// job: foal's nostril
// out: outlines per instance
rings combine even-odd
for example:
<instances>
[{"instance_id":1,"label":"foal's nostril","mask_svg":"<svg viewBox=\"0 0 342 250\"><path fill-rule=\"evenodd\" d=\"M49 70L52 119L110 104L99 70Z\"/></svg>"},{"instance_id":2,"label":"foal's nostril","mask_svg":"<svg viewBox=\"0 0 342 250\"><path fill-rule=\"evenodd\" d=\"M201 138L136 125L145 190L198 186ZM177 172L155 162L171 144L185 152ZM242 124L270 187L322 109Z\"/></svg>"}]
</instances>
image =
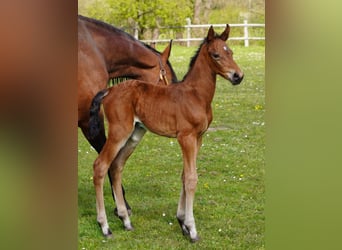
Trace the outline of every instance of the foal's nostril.
<instances>
[{"instance_id":1,"label":"foal's nostril","mask_svg":"<svg viewBox=\"0 0 342 250\"><path fill-rule=\"evenodd\" d=\"M233 77L233 82L237 84L238 84L242 81L243 77L243 74L241 74L241 75L235 72L235 74L234 72L232 79Z\"/></svg>"}]
</instances>

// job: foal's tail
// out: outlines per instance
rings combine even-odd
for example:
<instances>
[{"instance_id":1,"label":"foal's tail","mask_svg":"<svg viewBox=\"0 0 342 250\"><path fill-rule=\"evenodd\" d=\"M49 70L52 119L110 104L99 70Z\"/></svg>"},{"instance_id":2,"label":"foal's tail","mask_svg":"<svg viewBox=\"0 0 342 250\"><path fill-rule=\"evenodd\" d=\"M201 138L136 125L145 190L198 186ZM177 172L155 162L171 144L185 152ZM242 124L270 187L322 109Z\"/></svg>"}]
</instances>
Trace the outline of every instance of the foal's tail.
<instances>
[{"instance_id":1,"label":"foal's tail","mask_svg":"<svg viewBox=\"0 0 342 250\"><path fill-rule=\"evenodd\" d=\"M108 94L109 90L110 89L105 89L98 92L93 99L92 102L90 109L89 129L89 135L91 139L95 138L99 133L101 130L102 125L103 127L103 122L100 118L99 113L101 105L101 103L104 97Z\"/></svg>"}]
</instances>

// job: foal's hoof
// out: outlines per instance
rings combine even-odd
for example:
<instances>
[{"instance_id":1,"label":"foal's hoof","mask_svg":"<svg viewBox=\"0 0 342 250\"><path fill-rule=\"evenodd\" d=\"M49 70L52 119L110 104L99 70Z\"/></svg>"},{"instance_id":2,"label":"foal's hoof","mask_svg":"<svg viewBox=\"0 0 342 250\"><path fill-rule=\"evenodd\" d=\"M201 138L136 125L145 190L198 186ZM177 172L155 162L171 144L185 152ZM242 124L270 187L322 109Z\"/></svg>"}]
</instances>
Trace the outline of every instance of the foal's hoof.
<instances>
[{"instance_id":1,"label":"foal's hoof","mask_svg":"<svg viewBox=\"0 0 342 250\"><path fill-rule=\"evenodd\" d=\"M192 238L190 238L190 242L193 243L195 243L199 241L200 239L200 238L197 234L196 237Z\"/></svg>"},{"instance_id":2,"label":"foal's hoof","mask_svg":"<svg viewBox=\"0 0 342 250\"><path fill-rule=\"evenodd\" d=\"M110 239L114 237L110 229L109 229L107 233L105 235L104 233L104 237L107 239Z\"/></svg>"},{"instance_id":3,"label":"foal's hoof","mask_svg":"<svg viewBox=\"0 0 342 250\"><path fill-rule=\"evenodd\" d=\"M190 233L188 229L184 223L184 221L178 218L177 219L179 224L182 230L183 235L185 236L190 235Z\"/></svg>"},{"instance_id":4,"label":"foal's hoof","mask_svg":"<svg viewBox=\"0 0 342 250\"><path fill-rule=\"evenodd\" d=\"M127 226L124 226L124 229L127 231L133 231L134 229L135 228L131 225Z\"/></svg>"},{"instance_id":5,"label":"foal's hoof","mask_svg":"<svg viewBox=\"0 0 342 250\"><path fill-rule=\"evenodd\" d=\"M103 230L100 223L97 224L100 226L100 227L105 238L108 239L113 238L114 237L110 229L109 228L105 231L103 231Z\"/></svg>"},{"instance_id":6,"label":"foal's hoof","mask_svg":"<svg viewBox=\"0 0 342 250\"><path fill-rule=\"evenodd\" d=\"M196 235L193 237L192 237L189 229L184 223L184 221L178 218L177 219L182 230L183 235L185 236L189 236L191 244L192 243L194 243L200 240L200 237L197 235Z\"/></svg>"}]
</instances>

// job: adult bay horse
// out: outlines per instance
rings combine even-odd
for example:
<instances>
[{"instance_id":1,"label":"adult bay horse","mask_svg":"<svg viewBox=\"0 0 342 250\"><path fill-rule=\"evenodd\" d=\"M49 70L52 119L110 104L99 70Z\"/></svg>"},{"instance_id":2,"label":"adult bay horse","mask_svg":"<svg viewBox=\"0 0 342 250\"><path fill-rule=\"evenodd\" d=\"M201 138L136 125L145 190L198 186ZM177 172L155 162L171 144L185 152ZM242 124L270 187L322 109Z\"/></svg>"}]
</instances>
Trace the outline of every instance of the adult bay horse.
<instances>
[{"instance_id":1,"label":"adult bay horse","mask_svg":"<svg viewBox=\"0 0 342 250\"><path fill-rule=\"evenodd\" d=\"M88 126L89 122L89 109L93 98L97 92L107 87L109 79L120 77L125 77L142 80L157 84L164 84L164 81L169 82L173 82L177 80L176 76L168 60L171 47L171 43L161 54L154 49L142 43L123 31L103 22L79 15L78 18L78 125L82 130L85 137L99 154L106 140L103 122L102 113L100 113L101 120L100 127L100 131L97 136L90 138ZM111 171L109 171L109 178L111 183ZM126 204L130 212L128 203Z\"/></svg>"},{"instance_id":2,"label":"adult bay horse","mask_svg":"<svg viewBox=\"0 0 342 250\"><path fill-rule=\"evenodd\" d=\"M193 201L197 183L196 162L197 154L201 146L202 136L208 128L213 118L211 104L215 91L217 74L230 81L234 85L239 84L243 78L243 73L233 59L233 52L225 42L228 38L230 29L228 24L221 35L216 35L211 25L207 35L190 64L190 68L182 81L177 84L173 84L166 86L159 86L136 80L131 80L124 84L100 91L93 100L90 112L90 127L91 133L98 133L98 112L103 101L104 111L109 123L108 128L108 140L94 163L94 173L93 180L96 192L97 220L105 236L110 236L111 232L108 226L103 197L103 185L104 177L113 159L113 187L119 216L122 220L126 229L131 231L132 227L124 201L121 186L121 177L126 158L122 158L122 151L131 151L130 146L139 141L145 129L162 136L177 138L182 150L183 160L182 187L177 212L177 218L184 235L188 235L193 243L199 239L196 229L193 211Z\"/></svg>"}]
</instances>

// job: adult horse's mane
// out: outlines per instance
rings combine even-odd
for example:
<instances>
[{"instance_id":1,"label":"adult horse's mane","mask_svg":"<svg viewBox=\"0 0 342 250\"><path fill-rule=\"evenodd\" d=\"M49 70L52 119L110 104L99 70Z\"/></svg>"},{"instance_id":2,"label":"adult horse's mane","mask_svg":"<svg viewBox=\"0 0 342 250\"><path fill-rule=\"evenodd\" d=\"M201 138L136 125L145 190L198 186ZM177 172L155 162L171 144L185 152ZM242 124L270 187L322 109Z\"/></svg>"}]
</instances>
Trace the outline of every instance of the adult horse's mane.
<instances>
[{"instance_id":1,"label":"adult horse's mane","mask_svg":"<svg viewBox=\"0 0 342 250\"><path fill-rule=\"evenodd\" d=\"M143 46L156 53L159 55L162 53L158 51L152 47L145 43L141 42L141 41L136 39L131 35L122 30L111 25L102 21L95 19L87 17L80 15L77 16L82 20L84 20L93 24L100 27L104 28L104 29L109 31L112 32L120 33L122 35L135 42L138 42L143 45ZM171 72L173 76L176 76L174 71L169 61L170 60L167 60L167 64L172 72ZM171 80L173 81L171 82L176 83L177 81L177 79L175 78Z\"/></svg>"},{"instance_id":2,"label":"adult horse's mane","mask_svg":"<svg viewBox=\"0 0 342 250\"><path fill-rule=\"evenodd\" d=\"M120 29L113 26L109 24L99 20L87 17L80 15L77 16L82 20L86 21L95 25L111 32L114 32L119 33L122 35L126 36L133 41L137 40L134 37Z\"/></svg>"},{"instance_id":3,"label":"adult horse's mane","mask_svg":"<svg viewBox=\"0 0 342 250\"><path fill-rule=\"evenodd\" d=\"M86 21L103 28L109 31L116 32L117 32L125 36L126 36L133 41L139 42L140 43L149 49L159 54L161 53L155 49L147 44L142 42L141 41L134 38L133 36L119 28L113 26L109 24L99 20L87 17L80 15L78 15L79 18Z\"/></svg>"}]
</instances>

